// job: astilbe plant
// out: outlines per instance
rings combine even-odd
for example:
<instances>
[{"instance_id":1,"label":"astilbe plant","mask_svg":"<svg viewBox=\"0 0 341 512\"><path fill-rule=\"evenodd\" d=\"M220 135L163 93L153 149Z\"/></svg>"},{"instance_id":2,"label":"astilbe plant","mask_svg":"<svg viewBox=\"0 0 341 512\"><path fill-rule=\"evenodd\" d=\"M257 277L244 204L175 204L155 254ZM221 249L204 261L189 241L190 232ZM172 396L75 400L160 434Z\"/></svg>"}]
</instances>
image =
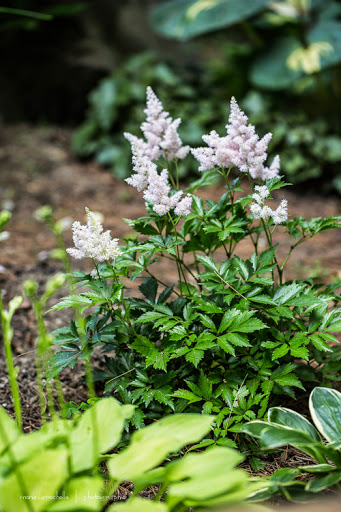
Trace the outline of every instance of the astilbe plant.
<instances>
[{"instance_id":1,"label":"astilbe plant","mask_svg":"<svg viewBox=\"0 0 341 512\"><path fill-rule=\"evenodd\" d=\"M94 378L105 380L105 393L114 395L123 403L137 405L131 424L137 428L168 413L186 411L217 415L211 437L205 440L206 445L216 443L233 445L242 440L241 427L246 421L263 418L269 406L295 396L295 391L313 383L334 379L335 371L324 372L324 365L314 364L324 354L340 357L329 345L338 340L332 333L341 331L341 309L336 307L339 300L337 284L321 285L310 279L286 282L283 273L288 259L295 248L320 232L339 227L341 217L305 219L289 217L287 201L283 198L274 210L267 204L272 192L287 185L279 175L280 162L278 155L267 168L267 149L271 133L260 139L233 97L226 136L221 136L215 131L202 137L207 146L192 150L203 176L185 191L179 190L177 164L188 152L177 133L180 121L170 119L150 87L147 92L147 121L141 125L145 140L126 133L132 145L134 174L126 181L144 195L147 215L135 220L124 219L138 235L118 244L95 218L94 214L87 209L87 226L74 223L74 248L68 252L75 257L92 257L95 267L91 275L78 271L71 275L73 282L87 287L87 291L65 297L52 310L76 306L83 310L94 305L95 311L85 317L80 330L77 321L55 332L55 342L61 347L50 364L51 377L69 365L74 366L79 357L89 358L94 347L101 346L104 351L107 371L94 371ZM203 200L193 193L210 182L210 177L219 172L227 185L220 201ZM273 238L279 224L288 235L290 247L284 260L279 262ZM174 283L156 271L160 258L174 263L178 276ZM255 251L245 260L238 256L238 245L245 239L251 239ZM129 281L143 279L138 297L125 293ZM242 181L251 186L251 193L243 196ZM232 168L239 171L235 180L230 177ZM265 238L268 245L264 250L261 244Z\"/></svg>"}]
</instances>

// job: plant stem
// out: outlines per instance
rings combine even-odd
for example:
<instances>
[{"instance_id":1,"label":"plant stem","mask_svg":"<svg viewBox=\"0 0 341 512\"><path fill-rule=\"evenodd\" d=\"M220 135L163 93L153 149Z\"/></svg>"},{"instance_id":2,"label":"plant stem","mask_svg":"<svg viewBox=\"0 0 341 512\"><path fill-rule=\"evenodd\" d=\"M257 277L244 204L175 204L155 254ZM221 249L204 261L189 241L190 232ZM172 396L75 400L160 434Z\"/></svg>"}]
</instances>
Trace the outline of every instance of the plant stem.
<instances>
[{"instance_id":1,"label":"plant stem","mask_svg":"<svg viewBox=\"0 0 341 512\"><path fill-rule=\"evenodd\" d=\"M11 346L11 343L13 335L13 330L10 325L11 320L14 310L11 315L11 311L5 311L2 299L2 291L0 287L0 312L2 329L5 352L6 362L12 396L13 400L16 419L17 424L19 429L22 430L22 423L21 406L19 388L18 383L16 377L16 371L14 366L13 357ZM19 299L18 297L18 308L19 306Z\"/></svg>"}]
</instances>

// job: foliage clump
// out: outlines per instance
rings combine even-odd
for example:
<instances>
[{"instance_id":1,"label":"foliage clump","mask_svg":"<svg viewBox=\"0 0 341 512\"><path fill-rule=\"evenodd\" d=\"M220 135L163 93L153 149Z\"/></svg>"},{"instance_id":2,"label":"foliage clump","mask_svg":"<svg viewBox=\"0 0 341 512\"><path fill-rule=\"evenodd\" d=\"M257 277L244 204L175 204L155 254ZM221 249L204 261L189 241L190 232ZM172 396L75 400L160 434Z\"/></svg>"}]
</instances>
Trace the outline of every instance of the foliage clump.
<instances>
[{"instance_id":1,"label":"foliage clump","mask_svg":"<svg viewBox=\"0 0 341 512\"><path fill-rule=\"evenodd\" d=\"M202 137L209 147L191 150L201 165L202 177L185 190L186 197L179 188L178 159L168 158L168 152L175 156L182 146L175 130L171 139L166 138L166 149L156 163L150 160L153 141L159 149L165 141L162 121L166 119L155 95L149 89L147 106L148 132L142 130L148 142L132 137L134 173L127 181L145 195L147 215L137 220L124 219L141 237L127 239L114 263L96 264L93 274L78 272L72 275L74 283L87 286L87 290L64 298L52 310L76 306L83 310L95 305L95 312L86 316L82 325L75 322L55 332L55 342L63 346L51 363L51 376L55 375L68 365L74 366L79 356L88 358L95 346L101 345L105 352L115 351L115 356L105 356L107 372L96 372L95 377L105 381L105 392L113 395L126 404L137 406L130 424L139 428L149 421L170 413L185 411L216 415L215 425L206 445L216 443L234 446L241 442L242 423L263 418L269 406L286 397L295 397L295 391L317 382L331 382L335 376L332 362L340 356L329 344L338 342L333 333L341 330L341 309L336 307L340 297L335 291L339 284L321 285L310 279L285 281L285 266L295 247L321 232L339 227L341 217L305 219L300 217L290 218L290 206L284 198L275 210L267 204L273 192L288 185L279 176L279 156L270 167L266 167L267 149L271 134L260 139L235 100L231 101L231 111L226 137L221 137L214 131ZM194 193L218 173L225 179L225 191L219 201L203 200ZM158 276L158 262L162 257L172 261L179 275L174 283ZM275 237L279 228L287 233L290 243L286 258L279 262ZM252 241L254 252L245 260L238 255L239 244L246 238ZM143 278L139 288L143 297L124 293L129 281ZM151 117L149 110L157 104L158 114ZM237 177L231 180L231 170L239 169ZM186 198L186 208L178 208ZM316 366L321 360L328 365ZM157 163L163 166L159 174Z\"/></svg>"}]
</instances>

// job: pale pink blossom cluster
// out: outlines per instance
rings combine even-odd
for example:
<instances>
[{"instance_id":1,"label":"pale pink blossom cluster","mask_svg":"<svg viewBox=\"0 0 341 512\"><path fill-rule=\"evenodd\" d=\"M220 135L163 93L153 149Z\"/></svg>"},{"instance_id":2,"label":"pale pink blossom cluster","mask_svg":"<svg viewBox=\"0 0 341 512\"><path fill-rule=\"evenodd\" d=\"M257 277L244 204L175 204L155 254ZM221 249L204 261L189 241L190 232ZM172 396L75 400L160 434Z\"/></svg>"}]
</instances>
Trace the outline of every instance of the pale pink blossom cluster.
<instances>
[{"instance_id":1,"label":"pale pink blossom cluster","mask_svg":"<svg viewBox=\"0 0 341 512\"><path fill-rule=\"evenodd\" d=\"M256 192L252 196L255 202L250 205L250 210L255 219L261 219L266 220L271 217L275 225L276 224L280 224L287 221L288 217L287 206L287 200L283 199L280 203L276 210L272 210L269 206L265 205L264 204L265 199L269 197L270 193L269 189L265 186L256 186L255 188Z\"/></svg>"},{"instance_id":2,"label":"pale pink blossom cluster","mask_svg":"<svg viewBox=\"0 0 341 512\"><path fill-rule=\"evenodd\" d=\"M190 150L194 156L200 163L199 171L206 171L216 167L223 168L237 167L242 172L249 173L253 179L261 178L263 181L276 176L279 174L279 155L275 157L270 167L265 167L264 163L267 157L267 148L272 136L271 133L266 134L261 140L256 133L254 125L247 124L248 120L247 116L241 111L234 97L232 97L229 120L229 124L226 125L227 135L221 138L216 131L212 131L208 134L202 137L208 146Z\"/></svg>"},{"instance_id":3,"label":"pale pink blossom cluster","mask_svg":"<svg viewBox=\"0 0 341 512\"><path fill-rule=\"evenodd\" d=\"M87 225L82 225L77 221L72 224L73 238L75 248L68 248L67 251L71 256L77 259L81 259L89 257L99 262L102 262L108 260L114 261L121 254L118 245L118 239L112 239L110 235L110 231L103 232L103 227L101 223L93 212L86 208L87 220Z\"/></svg>"},{"instance_id":4,"label":"pale pink blossom cluster","mask_svg":"<svg viewBox=\"0 0 341 512\"><path fill-rule=\"evenodd\" d=\"M132 156L133 170L137 173L125 179L128 184L136 188L140 192L144 190L148 187L148 179L149 173L153 171L157 173L157 166L146 156L141 151L135 144L132 144Z\"/></svg>"},{"instance_id":5,"label":"pale pink blossom cluster","mask_svg":"<svg viewBox=\"0 0 341 512\"><path fill-rule=\"evenodd\" d=\"M146 121L141 124L141 129L146 140L137 137L128 132L124 133L125 138L131 143L131 145L136 147L141 155L145 156L152 161L158 160L162 156L169 161L185 158L190 150L190 146L183 146L177 131L181 122L180 118L173 120L169 115L169 113L164 111L161 102L149 86L147 89L147 105L144 111L146 114Z\"/></svg>"},{"instance_id":6,"label":"pale pink blossom cluster","mask_svg":"<svg viewBox=\"0 0 341 512\"><path fill-rule=\"evenodd\" d=\"M188 193L185 197L181 190L176 192L170 196L171 188L168 179L168 172L165 168L159 175L157 171L157 167L145 154L141 153L139 148L132 144L132 157L134 174L125 180L129 184L136 188L139 191L143 191L145 200L153 203L153 209L158 215L162 216L166 214L172 209L174 209L175 214L179 216L188 216L191 212L192 197Z\"/></svg>"},{"instance_id":7,"label":"pale pink blossom cluster","mask_svg":"<svg viewBox=\"0 0 341 512\"><path fill-rule=\"evenodd\" d=\"M168 181L168 172L165 168L159 175L155 169L150 169L148 173L148 186L144 192L144 199L154 204L153 205L153 209L158 215L162 216L168 213L172 209L174 209L174 213L179 216L187 216L191 211L192 198L189 194L183 197L183 193L181 190L176 192L170 196L171 188Z\"/></svg>"}]
</instances>

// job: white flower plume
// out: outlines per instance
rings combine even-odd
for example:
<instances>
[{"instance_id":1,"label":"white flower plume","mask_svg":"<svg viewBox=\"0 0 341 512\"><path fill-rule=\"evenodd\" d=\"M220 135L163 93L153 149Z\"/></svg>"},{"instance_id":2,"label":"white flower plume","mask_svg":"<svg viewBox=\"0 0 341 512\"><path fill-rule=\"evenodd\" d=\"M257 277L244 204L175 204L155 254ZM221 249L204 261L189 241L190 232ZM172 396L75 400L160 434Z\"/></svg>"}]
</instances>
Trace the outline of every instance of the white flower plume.
<instances>
[{"instance_id":1,"label":"white flower plume","mask_svg":"<svg viewBox=\"0 0 341 512\"><path fill-rule=\"evenodd\" d=\"M267 158L267 148L272 136L271 133L266 134L261 140L256 133L255 128L252 124L247 124L248 119L244 112L241 111L234 97L232 97L230 110L229 123L226 125L227 135L223 137L219 136L216 131L211 131L209 134L202 137L208 146L190 150L194 156L200 163L199 171L204 171L212 169L216 167L223 168L237 167L242 172L249 173L253 179L260 178L264 181L279 174L279 157L277 156L269 168L264 166L264 163Z\"/></svg>"},{"instance_id":2,"label":"white flower plume","mask_svg":"<svg viewBox=\"0 0 341 512\"><path fill-rule=\"evenodd\" d=\"M151 87L147 87L147 105L144 111L146 114L146 121L142 123L141 130L146 140L144 140L129 133L124 133L125 138L133 145L137 147L142 155L153 161L158 159L162 156L169 161L185 158L190 150L190 146L183 146L182 142L178 134L178 128L181 122L180 118L174 120L170 117L168 112L164 111L162 104L153 91Z\"/></svg>"},{"instance_id":3,"label":"white flower plume","mask_svg":"<svg viewBox=\"0 0 341 512\"><path fill-rule=\"evenodd\" d=\"M280 224L287 221L288 217L287 206L287 200L283 199L277 209L273 210L268 206L264 204L265 199L269 197L270 193L269 189L265 186L255 186L255 193L251 195L255 202L251 203L250 210L255 219L261 219L266 220L271 217L275 225L276 224Z\"/></svg>"},{"instance_id":4,"label":"white flower plume","mask_svg":"<svg viewBox=\"0 0 341 512\"><path fill-rule=\"evenodd\" d=\"M86 208L87 220L87 225L82 225L77 221L72 224L73 238L75 248L68 248L66 252L76 259L91 258L99 262L102 262L108 260L114 261L121 254L118 245L118 238L112 239L110 235L110 231L103 232L103 227L101 223L93 212Z\"/></svg>"}]
</instances>

